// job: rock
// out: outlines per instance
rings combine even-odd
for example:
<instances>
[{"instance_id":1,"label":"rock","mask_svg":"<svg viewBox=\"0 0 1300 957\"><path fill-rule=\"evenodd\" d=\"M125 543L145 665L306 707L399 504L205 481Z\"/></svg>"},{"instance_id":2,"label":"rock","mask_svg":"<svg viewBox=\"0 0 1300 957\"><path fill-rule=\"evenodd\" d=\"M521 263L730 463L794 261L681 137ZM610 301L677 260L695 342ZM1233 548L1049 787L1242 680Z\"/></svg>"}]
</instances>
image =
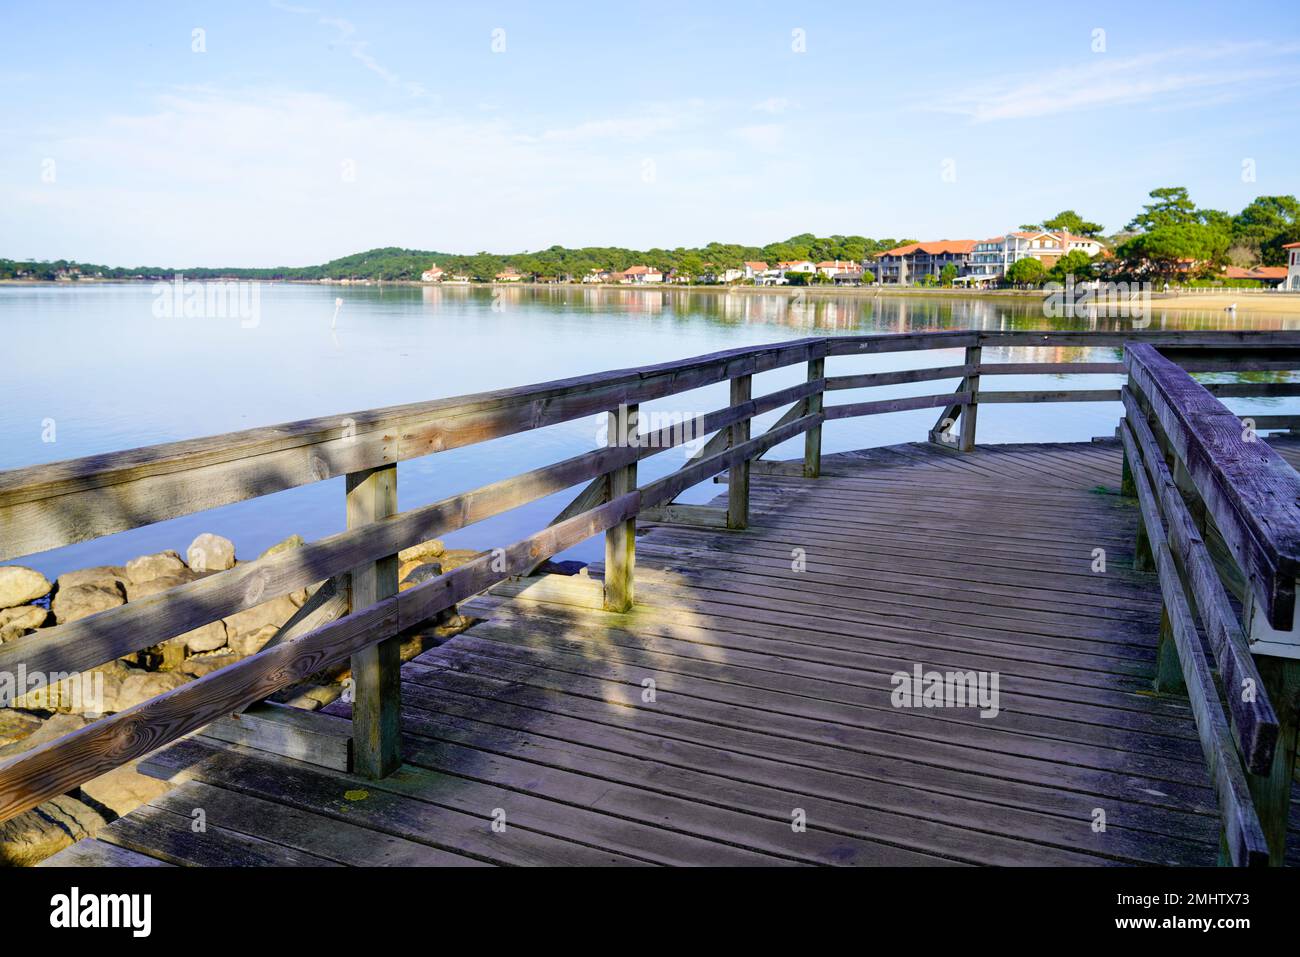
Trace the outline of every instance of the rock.
<instances>
[{"instance_id":1,"label":"rock","mask_svg":"<svg viewBox=\"0 0 1300 957\"><path fill-rule=\"evenodd\" d=\"M200 653L212 651L224 647L227 643L227 629L224 621L218 620L186 633L172 640L183 641L191 653Z\"/></svg>"},{"instance_id":2,"label":"rock","mask_svg":"<svg viewBox=\"0 0 1300 957\"><path fill-rule=\"evenodd\" d=\"M441 564L437 562L420 562L401 566L399 574L400 579L399 591L404 591L424 582L440 576L443 572Z\"/></svg>"},{"instance_id":3,"label":"rock","mask_svg":"<svg viewBox=\"0 0 1300 957\"><path fill-rule=\"evenodd\" d=\"M42 722L40 718L11 708L2 708L0 712L0 748L19 742L28 737L40 728Z\"/></svg>"},{"instance_id":4,"label":"rock","mask_svg":"<svg viewBox=\"0 0 1300 957\"><path fill-rule=\"evenodd\" d=\"M165 575L173 575L179 573L185 566L178 553L173 550L167 550L155 554L140 556L128 562L125 567L126 576L131 582L140 583Z\"/></svg>"},{"instance_id":5,"label":"rock","mask_svg":"<svg viewBox=\"0 0 1300 957\"><path fill-rule=\"evenodd\" d=\"M21 709L81 714L101 714L111 710L107 704L116 697L122 676L126 673L127 669L117 661L108 665L73 674L53 684L37 688L15 698L12 706Z\"/></svg>"},{"instance_id":6,"label":"rock","mask_svg":"<svg viewBox=\"0 0 1300 957\"><path fill-rule=\"evenodd\" d=\"M200 573L227 570L235 566L235 546L229 539L210 533L204 533L195 538L187 550L186 557L191 570Z\"/></svg>"},{"instance_id":7,"label":"rock","mask_svg":"<svg viewBox=\"0 0 1300 957\"><path fill-rule=\"evenodd\" d=\"M152 578L142 582L128 581L125 586L126 597L128 601L136 601L154 594L160 593L195 580L198 576L191 570L183 566L180 571Z\"/></svg>"},{"instance_id":8,"label":"rock","mask_svg":"<svg viewBox=\"0 0 1300 957\"><path fill-rule=\"evenodd\" d=\"M61 795L0 824L0 865L17 866L32 866L81 839L95 836L106 823L104 817L84 803L66 795Z\"/></svg>"},{"instance_id":9,"label":"rock","mask_svg":"<svg viewBox=\"0 0 1300 957\"><path fill-rule=\"evenodd\" d=\"M226 650L219 653L206 653L189 657L180 667L180 670L195 677L200 677L240 660L240 656L232 651Z\"/></svg>"},{"instance_id":10,"label":"rock","mask_svg":"<svg viewBox=\"0 0 1300 957\"><path fill-rule=\"evenodd\" d=\"M439 540L434 539L403 549L399 553L399 562L403 564L410 562L420 562L441 557L445 551L443 543Z\"/></svg>"},{"instance_id":11,"label":"rock","mask_svg":"<svg viewBox=\"0 0 1300 957\"><path fill-rule=\"evenodd\" d=\"M303 546L305 542L301 535L295 534L267 548L258 558L262 558L285 551Z\"/></svg>"},{"instance_id":12,"label":"rock","mask_svg":"<svg viewBox=\"0 0 1300 957\"><path fill-rule=\"evenodd\" d=\"M78 620L125 603L125 598L119 586L93 585L88 584L57 591L51 604L56 621L59 625Z\"/></svg>"},{"instance_id":13,"label":"rock","mask_svg":"<svg viewBox=\"0 0 1300 957\"><path fill-rule=\"evenodd\" d=\"M89 723L86 719L78 715L68 714L57 714L43 721L38 720L39 726L32 732L13 743L0 747L0 759L8 758L77 730Z\"/></svg>"},{"instance_id":14,"label":"rock","mask_svg":"<svg viewBox=\"0 0 1300 957\"><path fill-rule=\"evenodd\" d=\"M115 702L115 711L123 711L140 703L184 685L190 680L189 676L176 671L169 672L135 672L123 680Z\"/></svg>"},{"instance_id":15,"label":"rock","mask_svg":"<svg viewBox=\"0 0 1300 957\"><path fill-rule=\"evenodd\" d=\"M239 651L238 643L245 637L271 626L278 628L297 612L298 607L289 596L281 596L222 619L226 626L229 645Z\"/></svg>"},{"instance_id":16,"label":"rock","mask_svg":"<svg viewBox=\"0 0 1300 957\"><path fill-rule=\"evenodd\" d=\"M42 626L48 618L48 610L37 605L24 605L0 610L0 642L9 641L22 636Z\"/></svg>"},{"instance_id":17,"label":"rock","mask_svg":"<svg viewBox=\"0 0 1300 957\"><path fill-rule=\"evenodd\" d=\"M245 657L252 655L261 650L279 630L279 626L273 625L266 625L261 628L232 635L228 639L228 645L238 656Z\"/></svg>"},{"instance_id":18,"label":"rock","mask_svg":"<svg viewBox=\"0 0 1300 957\"><path fill-rule=\"evenodd\" d=\"M51 585L44 575L32 569L21 566L0 566L0 608L8 608L27 604L48 594L51 589Z\"/></svg>"},{"instance_id":19,"label":"rock","mask_svg":"<svg viewBox=\"0 0 1300 957\"><path fill-rule=\"evenodd\" d=\"M469 549L451 549L444 552L441 557L441 565L444 572L450 571L462 566L475 559L489 553L488 552Z\"/></svg>"},{"instance_id":20,"label":"rock","mask_svg":"<svg viewBox=\"0 0 1300 957\"><path fill-rule=\"evenodd\" d=\"M58 577L55 584L59 590L90 584L110 586L114 583L125 586L127 579L125 569L121 566L100 566L96 567L68 572Z\"/></svg>"},{"instance_id":21,"label":"rock","mask_svg":"<svg viewBox=\"0 0 1300 957\"><path fill-rule=\"evenodd\" d=\"M84 802L101 812L108 811L115 817L120 817L167 792L170 787L168 783L145 775L137 771L136 762L129 762L81 785L81 796Z\"/></svg>"}]
</instances>

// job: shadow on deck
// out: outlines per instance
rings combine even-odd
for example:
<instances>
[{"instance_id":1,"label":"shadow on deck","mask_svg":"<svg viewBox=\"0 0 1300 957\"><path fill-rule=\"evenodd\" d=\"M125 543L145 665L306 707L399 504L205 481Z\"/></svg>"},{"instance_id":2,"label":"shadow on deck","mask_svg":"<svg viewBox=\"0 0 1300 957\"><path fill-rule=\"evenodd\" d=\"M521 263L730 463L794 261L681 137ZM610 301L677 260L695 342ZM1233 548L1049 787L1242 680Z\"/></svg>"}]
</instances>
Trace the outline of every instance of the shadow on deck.
<instances>
[{"instance_id":1,"label":"shadow on deck","mask_svg":"<svg viewBox=\"0 0 1300 957\"><path fill-rule=\"evenodd\" d=\"M757 864L964 865L1215 864L1220 823L1191 712L1184 701L1150 692L1161 597L1154 577L1132 570L1137 505L1118 496L1122 450L1116 443L984 446L961 456L931 445L904 445L825 457L820 481L755 467L748 531L662 525L643 530L637 542L637 608L625 616L591 609L599 584L584 575L481 597L462 609L486 620L403 666L404 767L375 782L197 736L160 751L146 765L180 786L47 863L300 864ZM997 716L973 708L893 706L891 674L924 670L997 673ZM1276 447L1295 466L1300 450L1285 439ZM319 722L342 721L347 710L332 706ZM203 811L206 831L193 831L196 808Z\"/></svg>"}]
</instances>

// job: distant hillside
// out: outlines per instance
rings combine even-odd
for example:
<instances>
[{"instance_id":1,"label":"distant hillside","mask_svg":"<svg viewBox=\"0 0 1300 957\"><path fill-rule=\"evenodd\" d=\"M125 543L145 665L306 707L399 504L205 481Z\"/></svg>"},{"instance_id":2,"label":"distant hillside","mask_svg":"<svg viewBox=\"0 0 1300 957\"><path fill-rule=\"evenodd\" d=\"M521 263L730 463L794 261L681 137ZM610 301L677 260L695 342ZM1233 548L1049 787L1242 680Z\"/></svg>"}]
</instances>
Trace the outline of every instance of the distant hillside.
<instances>
[{"instance_id":1,"label":"distant hillside","mask_svg":"<svg viewBox=\"0 0 1300 957\"><path fill-rule=\"evenodd\" d=\"M480 280L489 280L508 266L524 274L547 278L568 275L578 279L592 269L622 269L638 263L697 275L708 266L719 268L739 267L745 259L771 262L806 259L816 262L828 260L860 260L871 254L913 240L871 239L860 236L819 237L803 234L761 247L716 243L700 248L634 250L617 247L589 247L572 249L556 245L539 252L511 254L478 253L470 255L387 247L354 254L316 266L259 268L217 267L114 267L64 260L36 262L0 259L0 279L22 278L51 280L81 276L116 279L169 277L178 272L197 279L224 277L270 280L360 279L383 280L416 280L434 262L449 273L464 274Z\"/></svg>"}]
</instances>

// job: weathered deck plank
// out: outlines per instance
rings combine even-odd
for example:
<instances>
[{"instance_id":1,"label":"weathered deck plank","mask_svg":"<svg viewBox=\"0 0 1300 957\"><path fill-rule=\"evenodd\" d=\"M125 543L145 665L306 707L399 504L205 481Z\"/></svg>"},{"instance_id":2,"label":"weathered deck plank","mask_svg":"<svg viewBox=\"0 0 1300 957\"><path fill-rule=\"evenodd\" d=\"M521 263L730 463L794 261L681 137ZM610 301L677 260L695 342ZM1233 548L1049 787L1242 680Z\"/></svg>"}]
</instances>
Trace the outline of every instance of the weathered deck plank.
<instances>
[{"instance_id":1,"label":"weathered deck plank","mask_svg":"<svg viewBox=\"0 0 1300 957\"><path fill-rule=\"evenodd\" d=\"M1119 445L1105 443L985 446L965 455L924 443L824 456L820 480L801 478L802 461L753 468L748 530L659 525L637 538L636 607L628 615L601 611L580 600L487 594L465 608L487 620L403 666L403 768L375 782L207 739L187 739L149 759L151 772L183 782L178 789L107 828L100 841L132 853L63 855L68 862L125 861L141 855L171 863L356 864L874 864L939 865L1214 864L1218 850L1218 816L1187 703L1149 692L1160 606L1154 577L1132 570L1136 509L1119 495ZM920 663L925 669L997 671L1000 713L987 719L966 708L893 708L891 675ZM208 834L189 831L189 806L208 806ZM1093 572L1094 548L1106 550L1106 572Z\"/></svg>"}]
</instances>

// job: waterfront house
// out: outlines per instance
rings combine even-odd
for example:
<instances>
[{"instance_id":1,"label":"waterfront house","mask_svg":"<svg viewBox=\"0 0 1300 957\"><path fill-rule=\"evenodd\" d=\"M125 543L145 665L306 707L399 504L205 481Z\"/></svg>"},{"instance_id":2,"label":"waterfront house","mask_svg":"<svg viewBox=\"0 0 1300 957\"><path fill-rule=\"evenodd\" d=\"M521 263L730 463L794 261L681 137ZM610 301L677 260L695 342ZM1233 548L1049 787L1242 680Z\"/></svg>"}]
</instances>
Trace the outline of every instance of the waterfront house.
<instances>
[{"instance_id":1,"label":"waterfront house","mask_svg":"<svg viewBox=\"0 0 1300 957\"><path fill-rule=\"evenodd\" d=\"M434 263L429 269L424 271L421 275L421 282L432 283L442 282L445 272Z\"/></svg>"},{"instance_id":2,"label":"waterfront house","mask_svg":"<svg viewBox=\"0 0 1300 957\"><path fill-rule=\"evenodd\" d=\"M632 266L618 274L619 278L616 280L621 284L654 284L663 283L664 275L656 268L643 265Z\"/></svg>"},{"instance_id":3,"label":"waterfront house","mask_svg":"<svg viewBox=\"0 0 1300 957\"><path fill-rule=\"evenodd\" d=\"M976 241L972 240L942 240L938 241L913 243L877 254L873 265L877 281L883 284L909 285L923 280L928 275L939 276L946 265L953 264L963 273L969 265Z\"/></svg>"},{"instance_id":4,"label":"waterfront house","mask_svg":"<svg viewBox=\"0 0 1300 957\"><path fill-rule=\"evenodd\" d=\"M768 263L761 261L745 261L743 264L743 277L748 280L757 280L769 272Z\"/></svg>"},{"instance_id":5,"label":"waterfront house","mask_svg":"<svg viewBox=\"0 0 1300 957\"><path fill-rule=\"evenodd\" d=\"M1287 274L1282 288L1292 291L1300 291L1300 242L1284 244L1283 249L1287 251Z\"/></svg>"},{"instance_id":6,"label":"waterfront house","mask_svg":"<svg viewBox=\"0 0 1300 957\"><path fill-rule=\"evenodd\" d=\"M860 280L863 269L859 263L851 261L837 261L825 261L817 263L815 267L818 274L833 280L841 276L854 276Z\"/></svg>"},{"instance_id":7,"label":"waterfront house","mask_svg":"<svg viewBox=\"0 0 1300 957\"><path fill-rule=\"evenodd\" d=\"M524 279L524 276L512 267L508 267L495 275L495 281L500 282L518 282Z\"/></svg>"},{"instance_id":8,"label":"waterfront house","mask_svg":"<svg viewBox=\"0 0 1300 957\"><path fill-rule=\"evenodd\" d=\"M611 281L611 273L607 270L602 270L593 268L583 277L582 282L586 284L594 284L605 283Z\"/></svg>"},{"instance_id":9,"label":"waterfront house","mask_svg":"<svg viewBox=\"0 0 1300 957\"><path fill-rule=\"evenodd\" d=\"M810 261L802 260L784 261L778 263L778 268L782 276L788 273L799 273L812 275L816 273L817 269L816 265Z\"/></svg>"},{"instance_id":10,"label":"waterfront house","mask_svg":"<svg viewBox=\"0 0 1300 957\"><path fill-rule=\"evenodd\" d=\"M1225 269L1223 278L1231 280L1253 280L1270 287L1284 286L1288 277L1288 266L1266 266L1258 265L1247 268L1230 266Z\"/></svg>"}]
</instances>

